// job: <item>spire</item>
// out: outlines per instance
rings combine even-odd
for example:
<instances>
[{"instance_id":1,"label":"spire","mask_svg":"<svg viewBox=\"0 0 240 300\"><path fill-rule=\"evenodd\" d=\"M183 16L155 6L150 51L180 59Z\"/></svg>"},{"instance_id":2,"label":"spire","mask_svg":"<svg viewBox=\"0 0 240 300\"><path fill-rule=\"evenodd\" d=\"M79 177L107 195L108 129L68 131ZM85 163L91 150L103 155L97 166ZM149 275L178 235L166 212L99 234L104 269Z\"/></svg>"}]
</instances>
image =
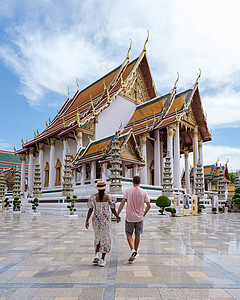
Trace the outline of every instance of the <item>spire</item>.
<instances>
[{"instance_id":1,"label":"spire","mask_svg":"<svg viewBox=\"0 0 240 300\"><path fill-rule=\"evenodd\" d=\"M131 49L132 44L132 40L130 38L130 44L127 54L127 60L129 60L129 53Z\"/></svg>"},{"instance_id":2,"label":"spire","mask_svg":"<svg viewBox=\"0 0 240 300\"><path fill-rule=\"evenodd\" d=\"M14 174L14 180L13 193L13 197L19 197L19 198L21 197L20 188L20 184L21 180L19 170L20 169L16 168Z\"/></svg>"},{"instance_id":3,"label":"spire","mask_svg":"<svg viewBox=\"0 0 240 300\"><path fill-rule=\"evenodd\" d=\"M171 157L169 156L169 152L168 150L165 159L164 169L163 176L163 180L162 187L163 185L162 195L169 196L167 197L172 197L173 195L173 187L172 178Z\"/></svg>"},{"instance_id":4,"label":"spire","mask_svg":"<svg viewBox=\"0 0 240 300\"><path fill-rule=\"evenodd\" d=\"M110 165L111 163L110 172L111 170L110 180L110 193L121 193L122 191L122 186L121 181L122 177L121 174L122 168L120 159L121 157L120 152L119 141L119 137L117 133L116 134L112 142L111 157Z\"/></svg>"},{"instance_id":5,"label":"spire","mask_svg":"<svg viewBox=\"0 0 240 300\"><path fill-rule=\"evenodd\" d=\"M223 169L223 168L220 163L219 172L219 176L217 185L217 189L219 200L226 200L225 194L226 196L225 183Z\"/></svg>"},{"instance_id":6,"label":"spire","mask_svg":"<svg viewBox=\"0 0 240 300\"><path fill-rule=\"evenodd\" d=\"M195 193L200 199L204 198L204 185L203 170L202 165L200 161L201 160L198 160L196 173L195 188Z\"/></svg>"},{"instance_id":7,"label":"spire","mask_svg":"<svg viewBox=\"0 0 240 300\"><path fill-rule=\"evenodd\" d=\"M201 69L199 67L199 74L196 80L196 86L198 83L198 81L201 76Z\"/></svg>"},{"instance_id":8,"label":"spire","mask_svg":"<svg viewBox=\"0 0 240 300\"><path fill-rule=\"evenodd\" d=\"M65 158L64 173L63 177L63 181L62 196L72 196L73 192L73 174L71 166L71 155L68 147L67 152Z\"/></svg>"},{"instance_id":9,"label":"spire","mask_svg":"<svg viewBox=\"0 0 240 300\"><path fill-rule=\"evenodd\" d=\"M148 34L147 33L147 38L144 44L143 52L146 53L146 45L148 41L149 37L149 30L147 30Z\"/></svg>"},{"instance_id":10,"label":"spire","mask_svg":"<svg viewBox=\"0 0 240 300\"><path fill-rule=\"evenodd\" d=\"M42 197L41 184L41 172L39 162L37 158L34 169L34 173L33 190L33 198L38 198Z\"/></svg>"}]
</instances>

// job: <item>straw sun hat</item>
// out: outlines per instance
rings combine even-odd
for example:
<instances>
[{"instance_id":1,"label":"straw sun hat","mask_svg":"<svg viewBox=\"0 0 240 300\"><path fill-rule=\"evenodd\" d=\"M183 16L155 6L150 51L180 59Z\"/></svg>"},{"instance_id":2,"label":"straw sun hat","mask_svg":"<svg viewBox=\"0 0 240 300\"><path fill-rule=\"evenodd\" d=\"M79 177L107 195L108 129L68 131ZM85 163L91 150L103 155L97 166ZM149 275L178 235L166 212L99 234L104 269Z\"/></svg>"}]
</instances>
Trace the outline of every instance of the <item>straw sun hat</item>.
<instances>
[{"instance_id":1,"label":"straw sun hat","mask_svg":"<svg viewBox=\"0 0 240 300\"><path fill-rule=\"evenodd\" d=\"M98 181L96 186L94 187L99 190L103 190L107 188L109 186L105 184L107 183L104 181Z\"/></svg>"}]
</instances>

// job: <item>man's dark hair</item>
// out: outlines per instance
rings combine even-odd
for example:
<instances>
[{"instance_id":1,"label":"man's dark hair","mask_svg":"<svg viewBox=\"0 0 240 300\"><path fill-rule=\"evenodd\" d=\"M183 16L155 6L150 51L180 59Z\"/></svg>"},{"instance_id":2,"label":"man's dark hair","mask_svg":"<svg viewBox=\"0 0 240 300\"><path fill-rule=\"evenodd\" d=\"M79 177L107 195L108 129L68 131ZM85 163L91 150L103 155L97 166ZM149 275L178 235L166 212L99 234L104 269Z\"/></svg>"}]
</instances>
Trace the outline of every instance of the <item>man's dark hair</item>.
<instances>
[{"instance_id":1,"label":"man's dark hair","mask_svg":"<svg viewBox=\"0 0 240 300\"><path fill-rule=\"evenodd\" d=\"M133 184L140 184L140 176L134 176L133 179Z\"/></svg>"}]
</instances>

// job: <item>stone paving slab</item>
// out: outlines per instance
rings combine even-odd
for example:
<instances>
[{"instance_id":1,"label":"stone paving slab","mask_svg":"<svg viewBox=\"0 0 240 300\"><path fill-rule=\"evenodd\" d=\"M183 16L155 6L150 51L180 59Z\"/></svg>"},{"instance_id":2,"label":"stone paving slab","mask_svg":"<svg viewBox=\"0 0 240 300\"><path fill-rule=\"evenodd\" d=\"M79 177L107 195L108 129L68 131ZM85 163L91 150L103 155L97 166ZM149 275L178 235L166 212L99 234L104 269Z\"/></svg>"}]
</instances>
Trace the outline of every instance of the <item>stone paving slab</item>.
<instances>
[{"instance_id":1,"label":"stone paving slab","mask_svg":"<svg viewBox=\"0 0 240 300\"><path fill-rule=\"evenodd\" d=\"M89 231L84 228L85 217L72 219L62 216L42 215L37 217L24 213L17 215L2 212L0 218L0 299L42 300L111 299L175 299L240 299L240 224L239 215L234 213L218 215L208 214L200 216L192 216L172 218L162 218L152 213L145 218L144 228L139 251L140 257L131 264L128 263L129 251L124 231L124 218L120 224L113 223L111 231L112 239L112 251L107 256L107 265L103 268L92 265L93 253L93 231L91 225Z\"/></svg>"}]
</instances>

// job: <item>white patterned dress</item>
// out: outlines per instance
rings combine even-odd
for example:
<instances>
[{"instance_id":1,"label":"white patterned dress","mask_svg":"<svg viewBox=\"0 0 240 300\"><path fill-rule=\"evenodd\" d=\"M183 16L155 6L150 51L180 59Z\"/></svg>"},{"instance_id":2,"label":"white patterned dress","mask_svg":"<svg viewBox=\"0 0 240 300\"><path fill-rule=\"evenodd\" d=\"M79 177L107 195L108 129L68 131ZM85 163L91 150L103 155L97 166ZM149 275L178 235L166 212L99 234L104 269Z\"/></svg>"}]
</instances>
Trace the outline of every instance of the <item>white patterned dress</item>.
<instances>
[{"instance_id":1,"label":"white patterned dress","mask_svg":"<svg viewBox=\"0 0 240 300\"><path fill-rule=\"evenodd\" d=\"M115 208L115 199L109 195L107 193L108 199L106 202L97 202L96 199L96 195L93 194L89 199L88 202L88 208L93 208L93 212L92 223L94 231L95 239L94 238L94 243L95 249L100 242L100 247L99 251L103 253L109 253L111 249L111 239L110 235L111 221L111 217L110 208Z\"/></svg>"}]
</instances>

